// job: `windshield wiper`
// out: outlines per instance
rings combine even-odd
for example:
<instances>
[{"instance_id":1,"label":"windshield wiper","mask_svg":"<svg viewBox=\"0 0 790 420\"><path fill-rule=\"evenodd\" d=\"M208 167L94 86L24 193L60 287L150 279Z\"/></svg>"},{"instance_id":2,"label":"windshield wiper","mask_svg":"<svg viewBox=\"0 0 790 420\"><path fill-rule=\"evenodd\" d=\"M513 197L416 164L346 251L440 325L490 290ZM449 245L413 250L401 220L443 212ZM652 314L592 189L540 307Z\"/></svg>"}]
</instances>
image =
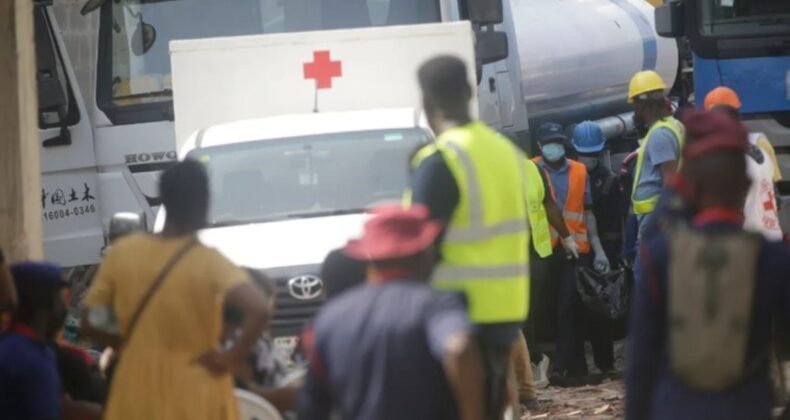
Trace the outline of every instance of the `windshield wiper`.
<instances>
[{"instance_id":1,"label":"windshield wiper","mask_svg":"<svg viewBox=\"0 0 790 420\"><path fill-rule=\"evenodd\" d=\"M226 227L244 225L254 224L259 223L265 223L279 221L288 219L290 217L287 215L279 215L275 216L267 217L244 219L225 219L216 221L209 223L209 227Z\"/></svg>"},{"instance_id":2,"label":"windshield wiper","mask_svg":"<svg viewBox=\"0 0 790 420\"><path fill-rule=\"evenodd\" d=\"M125 95L115 96L113 98L114 100L133 99L156 98L159 97L172 97L173 93L172 89L164 89L160 91L153 91L141 93L137 93Z\"/></svg>"},{"instance_id":3,"label":"windshield wiper","mask_svg":"<svg viewBox=\"0 0 790 420\"><path fill-rule=\"evenodd\" d=\"M288 218L310 218L332 216L339 215L343 215L364 213L369 210L366 208L350 208L346 209L338 209L330 210L316 211L293 213L286 216Z\"/></svg>"}]
</instances>

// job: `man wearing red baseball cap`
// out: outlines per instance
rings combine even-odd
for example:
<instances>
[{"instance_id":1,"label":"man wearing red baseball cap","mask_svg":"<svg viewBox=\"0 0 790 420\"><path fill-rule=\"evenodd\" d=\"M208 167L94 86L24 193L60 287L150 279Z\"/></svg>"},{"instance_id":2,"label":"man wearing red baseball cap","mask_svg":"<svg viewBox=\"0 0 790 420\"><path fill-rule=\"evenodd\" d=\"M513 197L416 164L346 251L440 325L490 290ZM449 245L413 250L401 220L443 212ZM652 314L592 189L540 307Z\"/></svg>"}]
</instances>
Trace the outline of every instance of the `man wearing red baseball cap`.
<instances>
[{"instance_id":1,"label":"man wearing red baseball cap","mask_svg":"<svg viewBox=\"0 0 790 420\"><path fill-rule=\"evenodd\" d=\"M347 291L328 303L318 315L312 327L302 336L309 362L309 373L298 404L299 419L328 419L334 412L344 419L368 420L387 418L436 420L447 419L480 420L483 415L483 390L484 378L481 359L461 296L434 290L428 282L435 264L431 247L442 230L441 223L430 220L428 210L422 206L415 206L408 210L397 208L380 209L367 223L362 237L348 243L344 252L352 258L369 262L368 284Z\"/></svg>"},{"instance_id":2,"label":"man wearing red baseball cap","mask_svg":"<svg viewBox=\"0 0 790 420\"><path fill-rule=\"evenodd\" d=\"M640 250L640 261L643 271L637 276L629 326L630 333L626 380L626 418L631 419L771 419L772 391L768 367L770 350L772 320L776 317L790 320L790 251L785 243L768 242L760 235L743 231L743 203L750 185L744 155L748 145L745 128L738 122L721 112L693 113L684 121L687 131L687 143L683 151L684 167L676 198L683 197L692 215L656 231Z\"/></svg>"}]
</instances>

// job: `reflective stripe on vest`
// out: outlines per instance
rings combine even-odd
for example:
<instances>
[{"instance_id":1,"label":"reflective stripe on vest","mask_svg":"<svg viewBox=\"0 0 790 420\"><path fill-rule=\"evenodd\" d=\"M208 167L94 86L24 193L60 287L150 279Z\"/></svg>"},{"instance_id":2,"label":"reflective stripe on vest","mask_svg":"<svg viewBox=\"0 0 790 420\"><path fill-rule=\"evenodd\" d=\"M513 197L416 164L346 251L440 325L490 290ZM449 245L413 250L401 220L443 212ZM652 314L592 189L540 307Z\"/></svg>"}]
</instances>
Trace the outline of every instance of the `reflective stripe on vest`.
<instances>
[{"instance_id":1,"label":"reflective stripe on vest","mask_svg":"<svg viewBox=\"0 0 790 420\"><path fill-rule=\"evenodd\" d=\"M524 156L512 143L483 124L476 122L443 133L434 143L420 150L411 162L415 168L426 158L438 150L456 181L459 192L459 201L448 225L441 247L442 260L433 275L433 283L438 288L465 292L468 301L470 319L477 324L488 323L517 322L526 318L529 298L528 275L528 247L529 239L526 198L524 194Z\"/></svg>"},{"instance_id":2,"label":"reflective stripe on vest","mask_svg":"<svg viewBox=\"0 0 790 420\"><path fill-rule=\"evenodd\" d=\"M525 186L526 190L528 218L530 225L530 230L533 247L538 255L543 258L547 257L552 254L553 247L552 247L550 227L544 205L544 201L546 193L540 172L540 170L535 163L527 159L525 162Z\"/></svg>"},{"instance_id":3,"label":"reflective stripe on vest","mask_svg":"<svg viewBox=\"0 0 790 420\"><path fill-rule=\"evenodd\" d=\"M566 159L568 167L568 188L563 210L562 211L566 226L571 236L577 244L581 253L586 253L590 252L590 246L585 218L584 200L588 174L585 165L570 159ZM551 228L552 238L552 246L556 246L559 239L559 236L555 229ZM552 195L556 201L556 194L550 181L549 184ZM539 157L534 159L538 164L542 161ZM550 173L546 172L547 177L550 177Z\"/></svg>"},{"instance_id":4,"label":"reflective stripe on vest","mask_svg":"<svg viewBox=\"0 0 790 420\"><path fill-rule=\"evenodd\" d=\"M673 117L668 117L663 120L656 122L650 129L638 150L636 170L633 180L632 200L633 212L638 215L651 213L655 208L661 194L659 194L639 200L636 199L636 193L644 163L644 157L647 144L653 132L657 129L664 127L670 129L678 141L678 149L681 153L684 146L684 129L681 123ZM682 161L679 156L677 169L680 169Z\"/></svg>"}]
</instances>

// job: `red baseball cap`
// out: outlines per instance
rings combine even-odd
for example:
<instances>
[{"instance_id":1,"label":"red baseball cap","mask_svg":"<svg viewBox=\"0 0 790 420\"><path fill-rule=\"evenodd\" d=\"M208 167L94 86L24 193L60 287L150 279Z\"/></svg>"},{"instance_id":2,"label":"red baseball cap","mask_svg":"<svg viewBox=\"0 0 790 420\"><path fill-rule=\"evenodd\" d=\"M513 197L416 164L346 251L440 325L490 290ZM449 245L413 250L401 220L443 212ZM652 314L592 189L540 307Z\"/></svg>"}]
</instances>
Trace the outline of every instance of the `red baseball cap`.
<instances>
[{"instance_id":1,"label":"red baseball cap","mask_svg":"<svg viewBox=\"0 0 790 420\"><path fill-rule=\"evenodd\" d=\"M434 242L442 230L442 222L430 220L428 208L421 205L413 205L410 209L394 206L383 207L373 211L374 216L365 225L363 234L361 238L349 241L345 248L346 255L359 260L370 261L378 261L402 258L415 255L429 248Z\"/></svg>"},{"instance_id":2,"label":"red baseball cap","mask_svg":"<svg viewBox=\"0 0 790 420\"><path fill-rule=\"evenodd\" d=\"M746 130L741 123L725 113L715 109L707 112L700 112L694 111L687 114L684 119L687 140L683 153L685 159L694 159L714 152L728 149L745 153L748 149L748 136Z\"/></svg>"}]
</instances>

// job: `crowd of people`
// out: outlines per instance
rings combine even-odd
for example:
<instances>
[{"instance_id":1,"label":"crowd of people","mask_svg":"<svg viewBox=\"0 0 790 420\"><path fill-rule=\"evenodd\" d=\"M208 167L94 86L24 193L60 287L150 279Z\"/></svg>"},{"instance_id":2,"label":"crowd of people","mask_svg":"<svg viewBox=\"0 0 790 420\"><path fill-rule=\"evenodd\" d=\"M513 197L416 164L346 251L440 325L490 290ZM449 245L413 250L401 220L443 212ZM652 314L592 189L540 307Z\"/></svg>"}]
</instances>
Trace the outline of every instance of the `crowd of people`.
<instances>
[{"instance_id":1,"label":"crowd of people","mask_svg":"<svg viewBox=\"0 0 790 420\"><path fill-rule=\"evenodd\" d=\"M234 388L243 388L302 419L501 419L506 409L519 403L529 410L539 409L537 388L544 385L577 386L619 376L614 357L615 320L624 313L600 309L630 303L626 385L626 414L629 419L768 419L773 405L770 365L775 362L773 346L790 313L790 252L782 238L773 186L781 175L769 142L759 133L748 134L739 119L737 93L720 87L705 97L704 110L690 110L675 119L661 76L647 70L631 79L627 101L633 104L641 141L616 170L604 133L594 122L580 122L569 131L558 123L545 123L535 131L539 155L530 160L513 142L472 118L468 108L473 94L464 62L446 55L426 61L418 73L425 114L436 139L415 152L409 163L410 183L403 205L373 209L362 235L328 255L322 269L329 299L301 336L300 350L308 370L302 380L286 382L287 368L275 353L267 325L274 312L275 285L260 272L243 270L195 238L206 223L210 191L204 166L188 159L163 172L159 187L168 218L161 234L134 233L114 240L85 298L81 334L104 352L98 367L91 355L62 341L59 334L70 298L59 267L43 262L27 262L6 266L0 253L0 312L5 313L0 344L0 414L8 419L238 419ZM600 287L591 296L579 286L582 276ZM586 364L585 343L590 340L596 373ZM552 354L538 342L548 334L556 345ZM614 285L625 293L607 294Z\"/></svg>"}]
</instances>

